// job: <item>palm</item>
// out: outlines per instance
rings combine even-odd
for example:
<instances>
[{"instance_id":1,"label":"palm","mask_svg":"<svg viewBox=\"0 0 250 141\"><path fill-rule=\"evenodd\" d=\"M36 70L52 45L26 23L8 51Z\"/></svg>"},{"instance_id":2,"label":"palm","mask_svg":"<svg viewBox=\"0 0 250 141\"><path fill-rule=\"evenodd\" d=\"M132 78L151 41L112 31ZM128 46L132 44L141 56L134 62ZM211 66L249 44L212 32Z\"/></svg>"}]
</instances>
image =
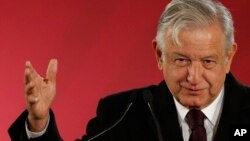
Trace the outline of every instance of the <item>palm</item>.
<instances>
[{"instance_id":1,"label":"palm","mask_svg":"<svg viewBox=\"0 0 250 141\"><path fill-rule=\"evenodd\" d=\"M40 78L39 83L36 87L37 90L32 94L34 94L35 102L27 100L27 106L28 110L34 117L39 119L41 118L45 118L49 111L51 105L53 101L56 91L55 84L52 84L52 82L47 82L42 78Z\"/></svg>"}]
</instances>

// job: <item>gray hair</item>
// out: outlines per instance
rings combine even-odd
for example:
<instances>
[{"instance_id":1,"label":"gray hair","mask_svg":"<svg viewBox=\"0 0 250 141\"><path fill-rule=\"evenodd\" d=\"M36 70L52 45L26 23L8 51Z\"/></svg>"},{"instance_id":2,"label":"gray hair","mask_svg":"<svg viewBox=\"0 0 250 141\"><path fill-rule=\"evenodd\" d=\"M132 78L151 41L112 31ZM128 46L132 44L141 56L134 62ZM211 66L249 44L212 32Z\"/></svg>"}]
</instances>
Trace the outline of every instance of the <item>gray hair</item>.
<instances>
[{"instance_id":1,"label":"gray hair","mask_svg":"<svg viewBox=\"0 0 250 141\"><path fill-rule=\"evenodd\" d=\"M172 0L167 6L165 10L162 14L159 21L158 26L156 38L156 41L162 50L165 46L166 38L166 34L169 29L172 29L170 38L171 37L176 45L181 45L181 44L178 38L178 35L181 29L185 27L201 27L210 25L218 21L225 35L226 41L226 48L231 47L234 42L234 33L233 20L231 14L228 9L219 2L218 1L208 0Z\"/></svg>"}]
</instances>

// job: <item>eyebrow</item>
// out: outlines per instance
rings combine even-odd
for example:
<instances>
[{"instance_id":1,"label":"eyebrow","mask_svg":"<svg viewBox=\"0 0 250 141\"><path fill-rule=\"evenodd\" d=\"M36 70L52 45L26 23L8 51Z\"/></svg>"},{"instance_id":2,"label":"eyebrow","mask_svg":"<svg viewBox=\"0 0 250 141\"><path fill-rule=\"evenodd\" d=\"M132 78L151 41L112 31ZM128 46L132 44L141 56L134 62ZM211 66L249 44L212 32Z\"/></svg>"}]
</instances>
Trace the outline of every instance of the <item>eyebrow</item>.
<instances>
[{"instance_id":1,"label":"eyebrow","mask_svg":"<svg viewBox=\"0 0 250 141\"><path fill-rule=\"evenodd\" d=\"M184 57L189 58L189 57L185 55L180 53L175 52L174 51L173 56L180 56Z\"/></svg>"},{"instance_id":2,"label":"eyebrow","mask_svg":"<svg viewBox=\"0 0 250 141\"><path fill-rule=\"evenodd\" d=\"M208 58L218 59L219 58L218 55L210 55L206 56L199 59L210 59ZM173 56L178 56L186 58L192 58L188 56L177 52L175 52L174 51Z\"/></svg>"},{"instance_id":3,"label":"eyebrow","mask_svg":"<svg viewBox=\"0 0 250 141\"><path fill-rule=\"evenodd\" d=\"M218 55L212 55L204 57L201 59L210 59L208 58L218 59L219 58Z\"/></svg>"}]
</instances>

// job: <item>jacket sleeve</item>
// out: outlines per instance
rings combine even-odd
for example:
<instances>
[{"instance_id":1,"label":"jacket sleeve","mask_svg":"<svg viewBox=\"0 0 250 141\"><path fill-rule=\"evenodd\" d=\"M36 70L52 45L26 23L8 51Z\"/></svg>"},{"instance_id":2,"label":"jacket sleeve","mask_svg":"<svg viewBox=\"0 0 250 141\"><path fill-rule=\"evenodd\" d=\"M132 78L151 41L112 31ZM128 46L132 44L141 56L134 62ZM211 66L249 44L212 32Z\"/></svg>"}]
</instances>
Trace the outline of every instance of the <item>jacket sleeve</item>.
<instances>
[{"instance_id":1,"label":"jacket sleeve","mask_svg":"<svg viewBox=\"0 0 250 141\"><path fill-rule=\"evenodd\" d=\"M28 139L28 137L25 128L25 122L27 118L28 114L28 112L27 110L23 112L10 127L8 131L9 135L11 139L11 141L62 141L62 139L58 131L56 124L54 115L52 111L51 109L50 111L50 122L48 126L47 131L40 137L33 139Z\"/></svg>"}]
</instances>

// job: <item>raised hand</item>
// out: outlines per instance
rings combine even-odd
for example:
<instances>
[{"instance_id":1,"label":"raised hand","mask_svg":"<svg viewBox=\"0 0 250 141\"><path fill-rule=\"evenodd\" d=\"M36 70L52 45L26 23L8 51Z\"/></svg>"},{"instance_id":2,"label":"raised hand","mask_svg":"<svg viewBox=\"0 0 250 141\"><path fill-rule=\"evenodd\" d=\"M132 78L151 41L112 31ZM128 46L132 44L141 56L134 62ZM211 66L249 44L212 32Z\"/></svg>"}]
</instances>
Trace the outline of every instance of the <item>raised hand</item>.
<instances>
[{"instance_id":1,"label":"raised hand","mask_svg":"<svg viewBox=\"0 0 250 141\"><path fill-rule=\"evenodd\" d=\"M31 62L27 61L25 64L25 74L24 72L25 80L25 92L26 104L28 112L28 121L30 130L34 132L38 132L43 130L44 129L49 117L49 110L54 99L56 92L56 82L57 64L57 60L55 59L51 59L48 66L47 70L46 75L44 78L40 76L32 66Z\"/></svg>"}]
</instances>

